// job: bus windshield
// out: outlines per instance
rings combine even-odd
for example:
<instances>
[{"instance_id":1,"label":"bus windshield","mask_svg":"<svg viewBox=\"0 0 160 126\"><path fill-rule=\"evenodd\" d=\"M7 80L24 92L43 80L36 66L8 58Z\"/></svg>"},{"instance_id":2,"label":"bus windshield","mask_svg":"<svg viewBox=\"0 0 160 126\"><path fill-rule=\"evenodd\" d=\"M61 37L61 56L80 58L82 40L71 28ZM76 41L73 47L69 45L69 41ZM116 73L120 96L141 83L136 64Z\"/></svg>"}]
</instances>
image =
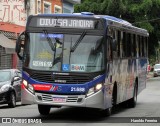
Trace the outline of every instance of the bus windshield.
<instances>
[{"instance_id":1,"label":"bus windshield","mask_svg":"<svg viewBox=\"0 0 160 126\"><path fill-rule=\"evenodd\" d=\"M26 44L26 48L24 51L24 65L25 67L29 67L29 69L40 70L64 72L93 72L102 71L104 68L104 49L103 36L89 35L82 34L84 33L76 34L69 34L37 33L28 33L28 38ZM72 50L74 47L74 51Z\"/></svg>"}]
</instances>

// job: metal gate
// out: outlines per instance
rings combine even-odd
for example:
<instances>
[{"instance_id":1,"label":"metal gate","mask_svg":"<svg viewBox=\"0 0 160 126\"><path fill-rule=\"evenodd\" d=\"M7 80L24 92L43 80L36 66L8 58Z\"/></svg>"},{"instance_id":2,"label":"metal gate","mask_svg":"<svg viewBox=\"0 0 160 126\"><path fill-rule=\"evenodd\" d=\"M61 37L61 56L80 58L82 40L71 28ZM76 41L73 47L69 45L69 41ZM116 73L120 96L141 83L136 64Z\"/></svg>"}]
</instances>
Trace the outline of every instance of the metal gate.
<instances>
[{"instance_id":1,"label":"metal gate","mask_svg":"<svg viewBox=\"0 0 160 126\"><path fill-rule=\"evenodd\" d=\"M12 67L12 54L6 54L5 50L6 49L1 46L0 47L0 69L11 69Z\"/></svg>"}]
</instances>

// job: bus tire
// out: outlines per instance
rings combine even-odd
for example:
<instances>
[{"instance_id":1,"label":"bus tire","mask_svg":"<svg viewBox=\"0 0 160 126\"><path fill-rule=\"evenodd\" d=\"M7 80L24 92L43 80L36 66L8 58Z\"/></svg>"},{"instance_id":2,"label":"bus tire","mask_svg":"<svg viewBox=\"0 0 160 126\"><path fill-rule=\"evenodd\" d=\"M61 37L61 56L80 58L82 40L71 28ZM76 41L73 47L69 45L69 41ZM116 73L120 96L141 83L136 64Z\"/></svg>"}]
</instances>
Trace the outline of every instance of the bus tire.
<instances>
[{"instance_id":1,"label":"bus tire","mask_svg":"<svg viewBox=\"0 0 160 126\"><path fill-rule=\"evenodd\" d=\"M117 85L115 82L113 89L112 97L111 101L112 103L112 107L110 107L102 111L102 115L103 117L107 117L110 116L115 109L117 100Z\"/></svg>"},{"instance_id":2,"label":"bus tire","mask_svg":"<svg viewBox=\"0 0 160 126\"><path fill-rule=\"evenodd\" d=\"M112 111L112 107L102 110L101 109L99 115L100 113L100 117L109 117L111 115Z\"/></svg>"},{"instance_id":3,"label":"bus tire","mask_svg":"<svg viewBox=\"0 0 160 126\"><path fill-rule=\"evenodd\" d=\"M134 108L136 106L137 100L137 93L138 89L137 91L138 87L137 83L135 83L134 91L133 98L129 99L128 102L128 107L130 108Z\"/></svg>"},{"instance_id":4,"label":"bus tire","mask_svg":"<svg viewBox=\"0 0 160 126\"><path fill-rule=\"evenodd\" d=\"M38 109L40 114L43 115L48 115L50 112L51 107L47 105L38 105Z\"/></svg>"}]
</instances>

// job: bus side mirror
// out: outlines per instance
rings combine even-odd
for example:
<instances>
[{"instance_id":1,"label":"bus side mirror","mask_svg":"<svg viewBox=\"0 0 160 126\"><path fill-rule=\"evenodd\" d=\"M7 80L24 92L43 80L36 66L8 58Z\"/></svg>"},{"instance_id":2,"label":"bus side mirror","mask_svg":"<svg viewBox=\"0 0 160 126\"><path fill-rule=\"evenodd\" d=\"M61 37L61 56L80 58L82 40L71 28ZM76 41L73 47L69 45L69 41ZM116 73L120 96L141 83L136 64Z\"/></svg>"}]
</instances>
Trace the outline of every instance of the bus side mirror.
<instances>
[{"instance_id":1,"label":"bus side mirror","mask_svg":"<svg viewBox=\"0 0 160 126\"><path fill-rule=\"evenodd\" d=\"M23 58L22 54L23 55L22 53L21 53L24 47L24 46L25 32L22 32L18 37L16 42L16 46L15 50L17 54L17 55L21 61Z\"/></svg>"},{"instance_id":2,"label":"bus side mirror","mask_svg":"<svg viewBox=\"0 0 160 126\"><path fill-rule=\"evenodd\" d=\"M117 40L116 39L112 39L112 50L115 51L117 50Z\"/></svg>"}]
</instances>

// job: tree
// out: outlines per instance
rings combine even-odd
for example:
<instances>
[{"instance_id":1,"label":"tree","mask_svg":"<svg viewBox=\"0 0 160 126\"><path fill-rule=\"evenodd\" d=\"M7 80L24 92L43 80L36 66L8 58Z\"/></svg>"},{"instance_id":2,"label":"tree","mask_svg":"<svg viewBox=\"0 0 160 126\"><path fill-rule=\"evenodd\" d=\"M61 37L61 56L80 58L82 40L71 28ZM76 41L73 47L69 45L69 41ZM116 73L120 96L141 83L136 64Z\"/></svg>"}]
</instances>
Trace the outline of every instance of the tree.
<instances>
[{"instance_id":1,"label":"tree","mask_svg":"<svg viewBox=\"0 0 160 126\"><path fill-rule=\"evenodd\" d=\"M160 41L160 0L83 0L82 3L83 4L77 5L75 7L75 12L81 12L85 11L92 12L96 14L107 15L111 15L116 17L121 18L128 21L134 25L141 28L147 29L150 35L149 40L149 57L152 57L156 55L155 49L158 44L158 41Z\"/></svg>"}]
</instances>

